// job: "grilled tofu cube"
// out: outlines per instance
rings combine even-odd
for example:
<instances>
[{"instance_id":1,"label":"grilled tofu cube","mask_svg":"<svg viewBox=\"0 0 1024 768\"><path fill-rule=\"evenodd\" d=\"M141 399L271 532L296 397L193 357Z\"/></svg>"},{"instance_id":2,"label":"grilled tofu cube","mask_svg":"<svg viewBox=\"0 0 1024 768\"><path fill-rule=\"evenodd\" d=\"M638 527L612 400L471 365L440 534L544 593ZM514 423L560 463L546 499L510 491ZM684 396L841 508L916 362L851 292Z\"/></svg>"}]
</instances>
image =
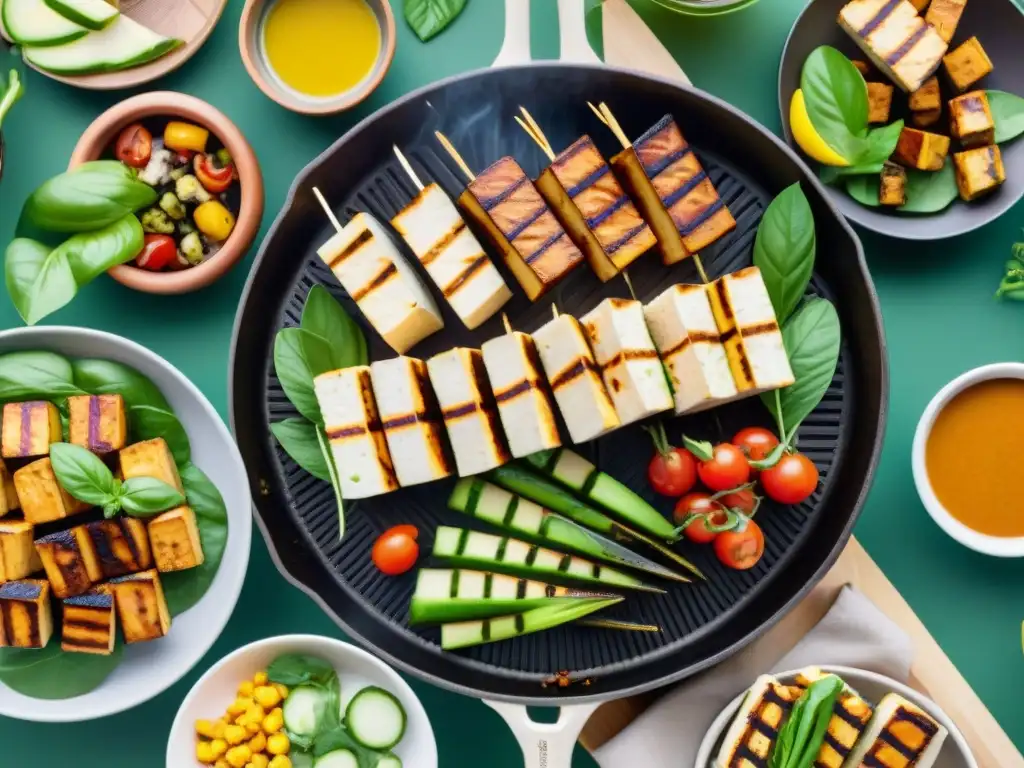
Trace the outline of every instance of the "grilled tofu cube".
<instances>
[{"instance_id":1,"label":"grilled tofu cube","mask_svg":"<svg viewBox=\"0 0 1024 768\"><path fill-rule=\"evenodd\" d=\"M23 648L43 648L48 644L53 632L52 606L50 600L50 584L44 579L26 579L17 581L10 581L0 585L0 646Z\"/></svg>"},{"instance_id":2,"label":"grilled tofu cube","mask_svg":"<svg viewBox=\"0 0 1024 768\"><path fill-rule=\"evenodd\" d=\"M967 4L967 0L933 0L925 16L925 20L934 27L939 35L947 44L951 42L956 32Z\"/></svg>"},{"instance_id":3,"label":"grilled tofu cube","mask_svg":"<svg viewBox=\"0 0 1024 768\"><path fill-rule=\"evenodd\" d=\"M124 479L136 477L153 477L174 487L183 493L184 489L172 454L165 440L161 437L133 444L121 449L119 453L120 469Z\"/></svg>"},{"instance_id":4,"label":"grilled tofu cube","mask_svg":"<svg viewBox=\"0 0 1024 768\"><path fill-rule=\"evenodd\" d=\"M479 174L458 199L459 204L482 228L530 299L535 300L559 282L584 260L583 255L569 237L524 171L512 157L503 157Z\"/></svg>"},{"instance_id":5,"label":"grilled tofu cube","mask_svg":"<svg viewBox=\"0 0 1024 768\"><path fill-rule=\"evenodd\" d=\"M20 503L13 483L13 479L10 473L2 459L0 459L0 484L2 484L2 489L0 489L0 519L19 507Z\"/></svg>"},{"instance_id":6,"label":"grilled tofu cube","mask_svg":"<svg viewBox=\"0 0 1024 768\"><path fill-rule=\"evenodd\" d=\"M513 296L510 289L448 196L436 183L426 186L409 205L392 219L392 225L399 232L458 316L469 329L474 329L491 317Z\"/></svg>"},{"instance_id":7,"label":"grilled tofu cube","mask_svg":"<svg viewBox=\"0 0 1024 768\"><path fill-rule=\"evenodd\" d=\"M866 732L854 748L845 765L850 766L868 765L883 768L931 768L936 761L948 734L946 729L918 707L897 694L890 694L885 696L876 708Z\"/></svg>"},{"instance_id":8,"label":"grilled tofu cube","mask_svg":"<svg viewBox=\"0 0 1024 768\"><path fill-rule=\"evenodd\" d=\"M609 280L653 247L657 242L653 233L623 189L589 136L584 135L555 158L551 165L537 178L536 185L567 232L583 253L594 272L603 281Z\"/></svg>"},{"instance_id":9,"label":"grilled tofu cube","mask_svg":"<svg viewBox=\"0 0 1024 768\"><path fill-rule=\"evenodd\" d=\"M581 319L606 387L611 397L620 421L624 425L673 408L673 400L666 373L647 327L642 304L638 301L609 298L604 300L593 310Z\"/></svg>"},{"instance_id":10,"label":"grilled tofu cube","mask_svg":"<svg viewBox=\"0 0 1024 768\"><path fill-rule=\"evenodd\" d=\"M921 128L928 128L934 126L939 123L942 117L942 109L940 109L912 112L911 116L915 125Z\"/></svg>"},{"instance_id":11,"label":"grilled tofu cube","mask_svg":"<svg viewBox=\"0 0 1024 768\"><path fill-rule=\"evenodd\" d=\"M931 0L909 0L909 1L919 13L923 13L927 8Z\"/></svg>"},{"instance_id":12,"label":"grilled tofu cube","mask_svg":"<svg viewBox=\"0 0 1024 768\"><path fill-rule=\"evenodd\" d=\"M384 361L375 361L370 367L377 408L398 482L403 487L439 480L449 476L454 472L454 464L447 446L447 440L439 405L429 380L426 363L418 358L399 357Z\"/></svg>"},{"instance_id":13,"label":"grilled tofu cube","mask_svg":"<svg viewBox=\"0 0 1024 768\"><path fill-rule=\"evenodd\" d=\"M123 397L119 394L73 396L68 398L69 418L69 441L101 455L124 448L127 442L127 419Z\"/></svg>"},{"instance_id":14,"label":"grilled tofu cube","mask_svg":"<svg viewBox=\"0 0 1024 768\"><path fill-rule=\"evenodd\" d=\"M611 165L656 235L665 264L676 263L705 248L735 229L736 222L671 115L666 115L633 143L632 147L624 150L612 158Z\"/></svg>"},{"instance_id":15,"label":"grilled tofu cube","mask_svg":"<svg viewBox=\"0 0 1024 768\"><path fill-rule=\"evenodd\" d=\"M153 557L157 570L163 572L185 570L203 565L205 558L200 534L195 514L191 507L184 505L163 513L151 519L148 525L148 535L147 552L151 544Z\"/></svg>"},{"instance_id":16,"label":"grilled tofu cube","mask_svg":"<svg viewBox=\"0 0 1024 768\"><path fill-rule=\"evenodd\" d=\"M53 594L60 599L76 596L87 591L96 583L102 580L103 574L95 546L87 531L85 526L77 526L71 529L53 533L36 540L35 546L47 577L52 585Z\"/></svg>"},{"instance_id":17,"label":"grilled tofu cube","mask_svg":"<svg viewBox=\"0 0 1024 768\"><path fill-rule=\"evenodd\" d=\"M498 467L512 458L500 425L495 398L487 377L482 355L478 349L454 348L427 360L427 370L441 410L451 446L453 450L458 474L463 477L480 473Z\"/></svg>"},{"instance_id":18,"label":"grilled tofu cube","mask_svg":"<svg viewBox=\"0 0 1024 768\"><path fill-rule=\"evenodd\" d=\"M165 636L170 628L171 619L159 575L155 569L124 576L110 582L124 638L126 644L149 641Z\"/></svg>"},{"instance_id":19,"label":"grilled tofu cube","mask_svg":"<svg viewBox=\"0 0 1024 768\"><path fill-rule=\"evenodd\" d=\"M882 83L867 83L869 103L869 123L889 123L894 90L894 86Z\"/></svg>"},{"instance_id":20,"label":"grilled tofu cube","mask_svg":"<svg viewBox=\"0 0 1024 768\"><path fill-rule=\"evenodd\" d=\"M30 401L32 402L10 403L3 406L0 452L4 458L28 458L48 455L50 443L62 441L62 430L59 412L54 404L46 401Z\"/></svg>"},{"instance_id":21,"label":"grilled tofu cube","mask_svg":"<svg viewBox=\"0 0 1024 768\"><path fill-rule=\"evenodd\" d=\"M784 346L780 329L765 285L759 269L754 266L721 277L708 286L708 295L718 328L739 396L744 397L787 386L795 381Z\"/></svg>"},{"instance_id":22,"label":"grilled tofu cube","mask_svg":"<svg viewBox=\"0 0 1024 768\"><path fill-rule=\"evenodd\" d=\"M848 33L875 65L903 90L909 93L916 91L936 72L948 47L947 43L918 13L917 9L908 0L853 0L840 9L839 24Z\"/></svg>"},{"instance_id":23,"label":"grilled tofu cube","mask_svg":"<svg viewBox=\"0 0 1024 768\"><path fill-rule=\"evenodd\" d=\"M97 521L82 526L92 543L103 579L109 579L151 568L154 564L146 525L143 521L129 517L120 517L113 519Z\"/></svg>"},{"instance_id":24,"label":"grilled tofu cube","mask_svg":"<svg viewBox=\"0 0 1024 768\"><path fill-rule=\"evenodd\" d=\"M62 519L86 510L89 505L74 498L59 485L49 458L44 458L31 463L15 471L13 479L25 519L35 525Z\"/></svg>"},{"instance_id":25,"label":"grilled tofu cube","mask_svg":"<svg viewBox=\"0 0 1024 768\"><path fill-rule=\"evenodd\" d=\"M866 728L873 711L871 706L847 686L843 687L833 707L833 714L828 723L825 739L814 762L815 768L841 768ZM795 685L804 690L827 675L818 668L807 668L797 675Z\"/></svg>"},{"instance_id":26,"label":"grilled tofu cube","mask_svg":"<svg viewBox=\"0 0 1024 768\"><path fill-rule=\"evenodd\" d=\"M556 448L561 445L552 402L547 390L541 363L533 339L525 333L511 332L485 342L480 350L512 457L520 458L542 450Z\"/></svg>"},{"instance_id":27,"label":"grilled tofu cube","mask_svg":"<svg viewBox=\"0 0 1024 768\"><path fill-rule=\"evenodd\" d=\"M872 68L870 64L862 60L851 60L851 62L861 75L866 79L872 75Z\"/></svg>"},{"instance_id":28,"label":"grilled tofu cube","mask_svg":"<svg viewBox=\"0 0 1024 768\"><path fill-rule=\"evenodd\" d=\"M937 76L933 76L926 81L919 89L910 94L909 101L909 107L914 112L922 112L934 110L941 110L942 106L942 99L939 81Z\"/></svg>"},{"instance_id":29,"label":"grilled tofu cube","mask_svg":"<svg viewBox=\"0 0 1024 768\"><path fill-rule=\"evenodd\" d=\"M950 100L950 111L951 133L966 149L995 144L995 125L986 91L974 91Z\"/></svg>"},{"instance_id":30,"label":"grilled tofu cube","mask_svg":"<svg viewBox=\"0 0 1024 768\"><path fill-rule=\"evenodd\" d=\"M532 335L549 384L573 442L582 443L596 438L617 428L621 424L586 337L578 321L570 315L559 315L550 321Z\"/></svg>"},{"instance_id":31,"label":"grilled tofu cube","mask_svg":"<svg viewBox=\"0 0 1024 768\"><path fill-rule=\"evenodd\" d=\"M949 153L950 141L948 137L937 134L910 128L904 127L902 131L893 155L894 160L903 165L925 171L937 171L941 170Z\"/></svg>"},{"instance_id":32,"label":"grilled tofu cube","mask_svg":"<svg viewBox=\"0 0 1024 768\"><path fill-rule=\"evenodd\" d=\"M879 203L884 206L898 207L906 204L907 173L903 167L894 163L886 162L883 167L880 178Z\"/></svg>"},{"instance_id":33,"label":"grilled tofu cube","mask_svg":"<svg viewBox=\"0 0 1024 768\"><path fill-rule=\"evenodd\" d=\"M102 655L110 655L114 649L116 633L116 617L113 593L107 589L95 589L78 596L63 600L62 650L66 652Z\"/></svg>"},{"instance_id":34,"label":"grilled tofu cube","mask_svg":"<svg viewBox=\"0 0 1024 768\"><path fill-rule=\"evenodd\" d=\"M4 522L0 521L0 583L22 579L43 568L33 541L33 526L30 522L12 520Z\"/></svg>"},{"instance_id":35,"label":"grilled tofu cube","mask_svg":"<svg viewBox=\"0 0 1024 768\"><path fill-rule=\"evenodd\" d=\"M676 414L700 411L735 399L738 393L705 287L700 285L673 285L648 304L644 309L646 321L661 358L669 374L672 385Z\"/></svg>"},{"instance_id":36,"label":"grilled tofu cube","mask_svg":"<svg viewBox=\"0 0 1024 768\"><path fill-rule=\"evenodd\" d=\"M784 722L789 715L796 701L804 693L800 687L783 685L774 677L766 675L757 679L746 696L737 715L725 736L715 765L733 768L760 768L767 765L769 756Z\"/></svg>"},{"instance_id":37,"label":"grilled tofu cube","mask_svg":"<svg viewBox=\"0 0 1024 768\"><path fill-rule=\"evenodd\" d=\"M324 261L376 331L398 354L402 354L421 340L443 327L443 321L433 297L382 226L369 214L359 212L318 250L318 256Z\"/></svg>"},{"instance_id":38,"label":"grilled tofu cube","mask_svg":"<svg viewBox=\"0 0 1024 768\"><path fill-rule=\"evenodd\" d=\"M315 377L313 382L340 482L343 498L360 499L387 493L399 487L375 402L369 366L355 366L348 368L327 372Z\"/></svg>"},{"instance_id":39,"label":"grilled tofu cube","mask_svg":"<svg viewBox=\"0 0 1024 768\"><path fill-rule=\"evenodd\" d=\"M956 89L961 92L967 91L994 70L992 62L977 37L971 37L956 49L950 52L944 57L943 62L948 76Z\"/></svg>"},{"instance_id":40,"label":"grilled tofu cube","mask_svg":"<svg viewBox=\"0 0 1024 768\"><path fill-rule=\"evenodd\" d=\"M954 164L959 191L962 199L972 201L1005 183L1006 175L1000 149L997 145L968 150L954 154Z\"/></svg>"}]
</instances>

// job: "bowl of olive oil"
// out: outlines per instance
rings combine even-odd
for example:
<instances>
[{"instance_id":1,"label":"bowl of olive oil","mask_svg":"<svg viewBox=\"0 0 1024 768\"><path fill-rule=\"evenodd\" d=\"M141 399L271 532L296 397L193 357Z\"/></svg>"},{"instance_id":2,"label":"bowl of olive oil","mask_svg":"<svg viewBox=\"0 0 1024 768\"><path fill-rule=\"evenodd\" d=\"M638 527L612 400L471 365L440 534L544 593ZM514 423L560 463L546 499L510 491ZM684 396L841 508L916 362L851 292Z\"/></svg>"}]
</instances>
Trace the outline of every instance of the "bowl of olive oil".
<instances>
[{"instance_id":1,"label":"bowl of olive oil","mask_svg":"<svg viewBox=\"0 0 1024 768\"><path fill-rule=\"evenodd\" d=\"M396 34L394 16L388 0L247 0L240 25L239 42L244 64L255 83L268 97L290 110L304 114L323 115L341 112L364 100L383 79L393 59Z\"/></svg>"}]
</instances>

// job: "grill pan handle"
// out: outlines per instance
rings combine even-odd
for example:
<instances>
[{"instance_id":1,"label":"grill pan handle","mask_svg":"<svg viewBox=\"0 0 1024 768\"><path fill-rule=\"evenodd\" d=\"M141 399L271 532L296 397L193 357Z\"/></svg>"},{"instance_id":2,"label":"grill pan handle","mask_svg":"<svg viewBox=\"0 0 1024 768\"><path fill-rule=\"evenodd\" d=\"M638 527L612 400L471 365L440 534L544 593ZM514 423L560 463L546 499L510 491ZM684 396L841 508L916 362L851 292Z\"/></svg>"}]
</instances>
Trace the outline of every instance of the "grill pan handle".
<instances>
[{"instance_id":1,"label":"grill pan handle","mask_svg":"<svg viewBox=\"0 0 1024 768\"><path fill-rule=\"evenodd\" d=\"M589 44L585 24L585 0L558 0L558 9L560 40L560 61L576 63L601 64L601 60ZM530 40L530 0L505 0L505 34L501 48L491 67L499 67L529 63L532 59Z\"/></svg>"},{"instance_id":2,"label":"grill pan handle","mask_svg":"<svg viewBox=\"0 0 1024 768\"><path fill-rule=\"evenodd\" d=\"M483 700L483 703L495 710L506 722L513 732L524 754L525 768L571 768L573 751L583 727L600 703L562 706L556 723L538 723L531 719L525 706L503 702Z\"/></svg>"},{"instance_id":3,"label":"grill pan handle","mask_svg":"<svg viewBox=\"0 0 1024 768\"><path fill-rule=\"evenodd\" d=\"M505 30L504 41L497 57L492 63L492 67L500 67L527 63L531 61L530 34L530 0L505 0Z\"/></svg>"}]
</instances>

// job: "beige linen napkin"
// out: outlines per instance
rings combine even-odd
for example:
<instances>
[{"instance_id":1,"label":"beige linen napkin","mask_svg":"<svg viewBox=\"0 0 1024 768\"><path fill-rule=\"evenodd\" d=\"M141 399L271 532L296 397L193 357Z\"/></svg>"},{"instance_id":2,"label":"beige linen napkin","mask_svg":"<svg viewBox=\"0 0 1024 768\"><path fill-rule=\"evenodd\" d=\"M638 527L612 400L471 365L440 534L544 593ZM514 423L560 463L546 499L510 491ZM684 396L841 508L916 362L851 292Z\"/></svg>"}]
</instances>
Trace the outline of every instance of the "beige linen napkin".
<instances>
[{"instance_id":1,"label":"beige linen napkin","mask_svg":"<svg viewBox=\"0 0 1024 768\"><path fill-rule=\"evenodd\" d=\"M729 702L758 676L767 672L781 672L811 665L849 666L879 673L901 681L908 678L913 654L909 637L854 587L846 585L825 617L799 643L783 656L765 656L765 648L752 646L714 668L680 685L660 699L628 727L596 751L593 756L602 768L687 768L692 765L701 742L714 719Z\"/></svg>"}]
</instances>

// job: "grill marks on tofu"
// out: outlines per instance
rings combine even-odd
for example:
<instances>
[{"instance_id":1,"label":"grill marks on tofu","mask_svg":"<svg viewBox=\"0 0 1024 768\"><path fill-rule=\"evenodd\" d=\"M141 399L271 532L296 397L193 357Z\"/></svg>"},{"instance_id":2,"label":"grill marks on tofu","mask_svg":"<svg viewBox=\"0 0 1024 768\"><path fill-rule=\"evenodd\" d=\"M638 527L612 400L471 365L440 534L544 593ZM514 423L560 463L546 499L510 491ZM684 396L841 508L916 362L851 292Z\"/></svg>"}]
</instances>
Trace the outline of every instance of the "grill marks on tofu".
<instances>
[{"instance_id":1,"label":"grill marks on tofu","mask_svg":"<svg viewBox=\"0 0 1024 768\"><path fill-rule=\"evenodd\" d=\"M113 519L98 521L81 526L86 537L90 540L101 576L95 580L114 578L151 568L153 564L151 548L146 526L143 521L128 516Z\"/></svg>"},{"instance_id":2,"label":"grill marks on tofu","mask_svg":"<svg viewBox=\"0 0 1024 768\"><path fill-rule=\"evenodd\" d=\"M782 725L803 692L799 687L783 685L773 678L766 676L757 681L742 706L741 711L725 738L725 742L718 757L718 764L726 768L767 768L770 753L777 739Z\"/></svg>"},{"instance_id":3,"label":"grill marks on tofu","mask_svg":"<svg viewBox=\"0 0 1024 768\"><path fill-rule=\"evenodd\" d=\"M918 765L929 766L933 764L947 735L946 729L913 704L896 694L888 694L878 705L866 732L853 751L846 764L866 768L911 768Z\"/></svg>"},{"instance_id":4,"label":"grill marks on tofu","mask_svg":"<svg viewBox=\"0 0 1024 768\"><path fill-rule=\"evenodd\" d=\"M127 418L123 397L119 394L73 396L68 398L69 418L69 442L78 445L98 454L104 454L124 448L127 442Z\"/></svg>"},{"instance_id":5,"label":"grill marks on tofu","mask_svg":"<svg viewBox=\"0 0 1024 768\"><path fill-rule=\"evenodd\" d=\"M973 91L950 100L950 114L951 134L966 148L973 148L995 144L995 125L988 97L985 91Z\"/></svg>"},{"instance_id":6,"label":"grill marks on tofu","mask_svg":"<svg viewBox=\"0 0 1024 768\"><path fill-rule=\"evenodd\" d=\"M114 595L125 643L130 644L157 639L166 635L170 628L171 618L158 572L154 569L118 578L109 583Z\"/></svg>"},{"instance_id":7,"label":"grill marks on tofu","mask_svg":"<svg viewBox=\"0 0 1024 768\"><path fill-rule=\"evenodd\" d=\"M938 34L947 44L951 42L955 34L967 4L967 0L932 0L925 16L926 22L934 27Z\"/></svg>"},{"instance_id":8,"label":"grill marks on tofu","mask_svg":"<svg viewBox=\"0 0 1024 768\"><path fill-rule=\"evenodd\" d=\"M43 537L34 543L47 578L52 586L53 594L61 599L81 594L87 591L104 577L95 545L84 526L77 526L68 530L56 532Z\"/></svg>"},{"instance_id":9,"label":"grill marks on tofu","mask_svg":"<svg viewBox=\"0 0 1024 768\"><path fill-rule=\"evenodd\" d=\"M53 631L52 607L50 601L50 583L44 579L26 579L0 584L0 647L33 648L44 648L48 643Z\"/></svg>"},{"instance_id":10,"label":"grill marks on tofu","mask_svg":"<svg viewBox=\"0 0 1024 768\"><path fill-rule=\"evenodd\" d=\"M824 741L814 762L814 768L841 768L867 727L873 713L872 707L848 687L845 686L838 696L824 737ZM797 675L794 685L805 691L812 684L827 675L815 668L811 668Z\"/></svg>"},{"instance_id":11,"label":"grill marks on tofu","mask_svg":"<svg viewBox=\"0 0 1024 768\"><path fill-rule=\"evenodd\" d=\"M896 207L906 204L907 200L906 196L907 176L906 170L898 164L887 162L883 166L880 179L879 201L881 205Z\"/></svg>"},{"instance_id":12,"label":"grill marks on tofu","mask_svg":"<svg viewBox=\"0 0 1024 768\"><path fill-rule=\"evenodd\" d=\"M943 60L944 67L951 82L961 92L965 92L994 70L994 65L977 37L972 37L957 48L946 55Z\"/></svg>"},{"instance_id":13,"label":"grill marks on tofu","mask_svg":"<svg viewBox=\"0 0 1024 768\"><path fill-rule=\"evenodd\" d=\"M62 648L65 652L85 653L99 655L110 655L114 650L116 618L113 593L105 588L100 588L76 597L69 598L63 601Z\"/></svg>"},{"instance_id":14,"label":"grill marks on tofu","mask_svg":"<svg viewBox=\"0 0 1024 768\"><path fill-rule=\"evenodd\" d=\"M62 441L62 431L59 412L54 404L47 401L31 401L18 403L9 403L4 405L2 415L2 429L0 429L0 452L4 458L28 458L48 455L50 443Z\"/></svg>"},{"instance_id":15,"label":"grill marks on tofu","mask_svg":"<svg viewBox=\"0 0 1024 768\"><path fill-rule=\"evenodd\" d=\"M903 165L925 171L937 171L941 170L948 156L950 147L950 141L949 137L912 128L904 127L892 157L898 162Z\"/></svg>"},{"instance_id":16,"label":"grill marks on tofu","mask_svg":"<svg viewBox=\"0 0 1024 768\"><path fill-rule=\"evenodd\" d=\"M21 505L17 493L12 476L3 459L0 459L0 493L0 519L13 511L19 509Z\"/></svg>"},{"instance_id":17,"label":"grill marks on tofu","mask_svg":"<svg viewBox=\"0 0 1024 768\"><path fill-rule=\"evenodd\" d=\"M962 199L972 201L995 189L1005 182L1006 176L1000 148L995 145L968 150L954 154L954 164L959 192Z\"/></svg>"}]
</instances>

